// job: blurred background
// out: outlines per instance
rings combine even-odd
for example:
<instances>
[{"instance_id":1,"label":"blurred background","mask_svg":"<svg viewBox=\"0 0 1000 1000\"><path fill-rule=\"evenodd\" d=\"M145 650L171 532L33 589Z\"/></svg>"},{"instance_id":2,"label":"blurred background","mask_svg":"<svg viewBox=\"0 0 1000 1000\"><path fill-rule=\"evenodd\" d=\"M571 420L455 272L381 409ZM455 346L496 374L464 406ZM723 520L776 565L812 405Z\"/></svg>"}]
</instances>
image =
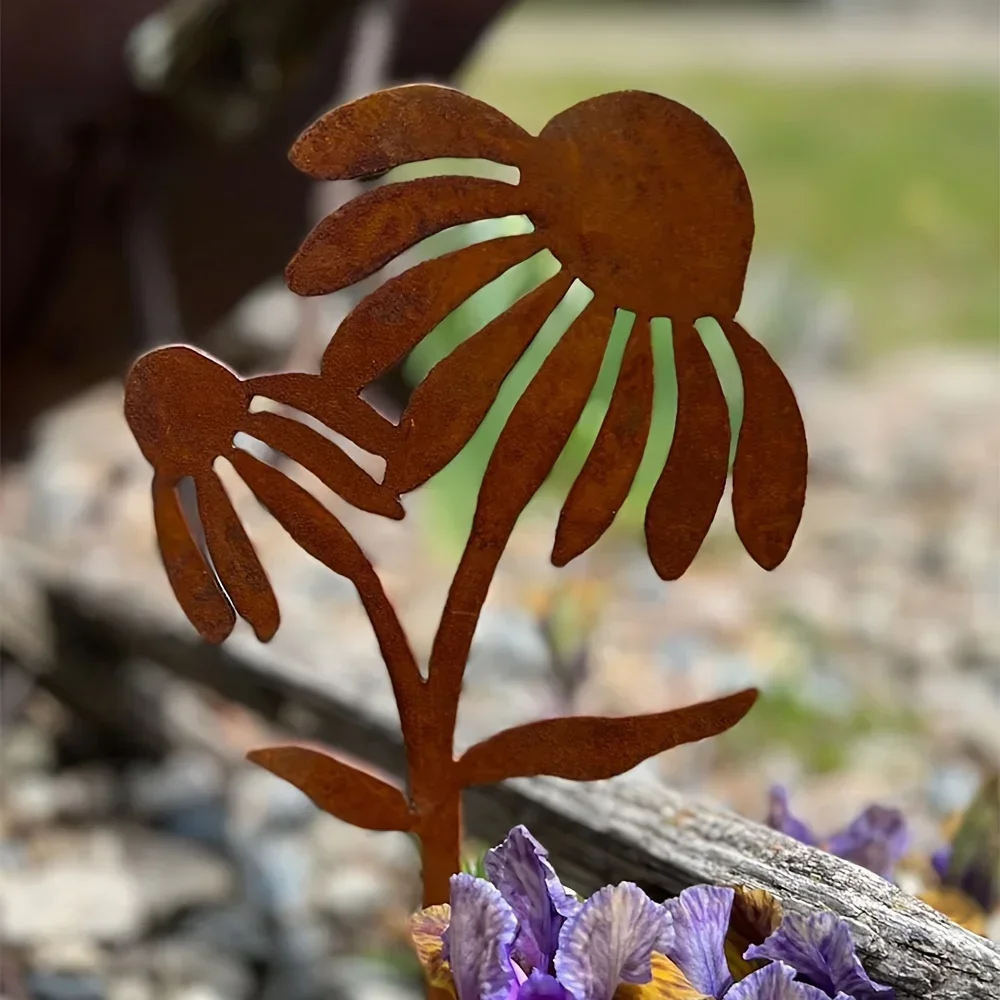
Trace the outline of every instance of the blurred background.
<instances>
[{"instance_id":1,"label":"blurred background","mask_svg":"<svg viewBox=\"0 0 1000 1000\"><path fill-rule=\"evenodd\" d=\"M416 900L416 855L404 835L361 833L320 814L292 788L240 762L244 751L269 739L259 719L142 661L128 667L164 727L153 739L142 710L112 708L98 685L71 681L100 666L101 649L55 646L37 569L106 586L177 618L153 544L148 471L121 418L121 378L131 357L162 342L192 340L244 372L287 368L312 372L336 323L385 274L321 302L298 300L284 289L281 270L312 223L363 188L352 184L309 186L284 159L294 136L328 106L392 83L426 79L457 84L535 132L560 109L603 92L637 87L682 101L707 118L737 151L753 191L758 231L740 321L774 353L797 390L811 444L810 487L801 531L785 564L766 575L739 548L725 501L705 548L681 582L660 583L642 551L642 511L668 447L675 404L669 352L659 352L654 434L630 500L598 547L557 574L548 563L558 507L600 427L616 372L607 370L550 481L519 525L484 612L468 670L458 742L531 718L567 712L628 713L670 707L752 684L764 691L751 716L723 738L674 751L643 766L644 777L716 799L759 821L772 783L789 785L797 811L823 833L839 828L872 801L902 808L911 826L915 857L940 847L949 821L1000 762L1000 72L997 3L977 0L646 0L390 0L370 3L248 0L117 0L85 15L65 0L8 0L2 31L3 468L0 480L3 790L0 909L4 1000L400 999L420 995L405 939L405 916ZM342 512L373 559L420 654L425 657L474 508L480 475L507 413L568 320L557 311L507 383L486 423L454 462L409 500L402 525ZM285 619L274 648L320 683L352 670L383 700L389 684L351 588L300 553L237 487L237 503L276 586ZM373 391L373 402L393 415L433 364L545 275L532 261L476 293ZM514 218L453 229L420 245L405 262L524 226ZM741 380L719 330L701 324L738 422ZM498 169L452 161L391 172L389 181L433 171ZM916 890L927 873L916 860L900 875Z\"/></svg>"}]
</instances>

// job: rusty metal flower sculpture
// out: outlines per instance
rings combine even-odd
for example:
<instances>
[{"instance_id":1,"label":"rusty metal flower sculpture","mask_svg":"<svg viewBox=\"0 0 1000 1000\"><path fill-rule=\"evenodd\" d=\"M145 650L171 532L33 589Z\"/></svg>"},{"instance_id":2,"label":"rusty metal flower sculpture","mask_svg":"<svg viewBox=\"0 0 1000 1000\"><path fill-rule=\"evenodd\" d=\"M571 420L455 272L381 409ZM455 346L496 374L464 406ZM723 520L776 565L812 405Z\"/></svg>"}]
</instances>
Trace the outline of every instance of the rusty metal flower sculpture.
<instances>
[{"instance_id":1,"label":"rusty metal flower sculpture","mask_svg":"<svg viewBox=\"0 0 1000 1000\"><path fill-rule=\"evenodd\" d=\"M388 185L350 203L318 224L288 268L289 287L303 295L328 294L362 279L426 236L454 225L497 216L528 215L535 232L486 242L422 264L389 281L348 317L326 352L321 373L338 390L356 393L407 352L476 289L542 249L551 250L562 269L438 364L417 390L403 418L398 452L391 459L385 483L402 493L417 487L454 458L486 415L502 383L575 279L587 287L594 297L555 348L512 413L486 474L476 522L497 521L499 503L510 527L561 451L593 390L618 307L637 314L610 406L592 450L563 507L552 559L561 566L591 546L605 532L628 493L646 445L652 411L653 383L650 319L670 317L678 388L677 418L670 454L646 510L646 537L652 564L664 579L676 579L688 568L709 529L724 489L731 450L728 408L708 353L693 323L703 316L718 320L741 367L746 406L734 466L733 507L737 531L752 558L771 570L786 557L799 522L805 493L806 443L801 418L789 384L767 353L734 319L741 300L754 229L750 191L738 159L720 134L692 111L663 97L639 92L614 93L583 102L553 118L536 138L485 104L454 90L418 85L381 92L330 112L299 139L290 156L299 169L325 181L380 174L397 165L444 156L482 158L518 168L519 183L447 175ZM498 555L506 539L494 531L492 548Z\"/></svg>"},{"instance_id":2,"label":"rusty metal flower sculpture","mask_svg":"<svg viewBox=\"0 0 1000 1000\"><path fill-rule=\"evenodd\" d=\"M746 398L734 469L733 505L739 537L758 564L773 569L789 551L804 501L806 450L801 418L788 383L765 351L735 322L754 230L749 192L740 164L721 136L690 110L656 95L628 92L589 100L555 117L536 138L493 109L452 89L420 85L387 90L333 110L302 135L290 155L295 166L320 180L372 177L405 163L447 156L486 159L518 168L518 184L467 177L435 177L378 187L320 222L288 267L288 284L301 295L320 295L353 285L432 233L478 219L525 213L535 227L530 234L491 240L414 266L364 299L338 328L317 375L291 373L241 380L205 356L176 346L140 358L129 377L126 406L130 426L154 469L154 510L164 563L182 608L207 640L224 640L240 613L266 641L278 626L277 606L263 570L212 467L216 457L227 457L258 498L302 547L355 584L370 618L392 681L407 755L406 789L314 747L291 744L253 752L252 759L295 784L331 813L366 828L411 831L422 841L425 905L447 902L450 876L459 870L462 789L515 777L551 775L579 781L613 777L672 747L720 733L739 721L757 697L754 689L672 711L625 718L571 717L541 720L494 734L454 759L454 732L466 661L486 594L518 518L549 473L594 388L617 308L636 313L611 403L589 458L564 503L552 560L561 566L597 542L630 490L648 436L653 394L651 319L671 319L679 400L674 442L647 511L646 534L651 560L663 578L678 578L693 560L716 513L728 471L730 444L728 407L694 321L710 315L719 321L742 368ZM342 525L311 496L274 468L233 446L236 433L247 432L298 462L358 508L389 517L403 516L398 497L422 484L456 455L484 418L506 377L574 281L593 296L549 355L511 413L486 469L468 542L446 601L424 678L369 561ZM379 416L359 394L480 287L545 248L558 260L561 270L456 349L418 387L398 427ZM250 411L253 396L263 396L309 415L386 460L383 483L373 481L329 440L293 418ZM202 557L176 499L176 484L193 477L212 566Z\"/></svg>"}]
</instances>

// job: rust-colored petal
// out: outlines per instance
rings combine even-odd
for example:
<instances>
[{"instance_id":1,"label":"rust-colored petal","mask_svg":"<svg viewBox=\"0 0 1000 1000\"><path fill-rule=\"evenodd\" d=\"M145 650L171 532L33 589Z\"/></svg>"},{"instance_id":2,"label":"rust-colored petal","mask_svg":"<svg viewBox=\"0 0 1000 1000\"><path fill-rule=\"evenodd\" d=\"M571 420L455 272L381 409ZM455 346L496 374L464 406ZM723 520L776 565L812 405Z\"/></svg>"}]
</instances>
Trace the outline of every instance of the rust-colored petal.
<instances>
[{"instance_id":1,"label":"rust-colored petal","mask_svg":"<svg viewBox=\"0 0 1000 1000\"><path fill-rule=\"evenodd\" d=\"M355 390L340 387L324 376L291 372L255 377L247 380L246 385L253 394L294 408L313 417L331 429L343 435L363 449L373 454L385 457L394 449L397 436L397 428L363 399L359 398Z\"/></svg>"},{"instance_id":2,"label":"rust-colored petal","mask_svg":"<svg viewBox=\"0 0 1000 1000\"><path fill-rule=\"evenodd\" d=\"M154 520L160 552L168 579L177 600L189 621L206 641L216 644L223 642L230 634L235 626L236 616L229 602L197 545L184 515L175 484L155 475L152 486Z\"/></svg>"},{"instance_id":3,"label":"rust-colored petal","mask_svg":"<svg viewBox=\"0 0 1000 1000\"><path fill-rule=\"evenodd\" d=\"M609 302L594 298L574 321L547 357L512 411L499 437L484 474L471 533L478 543L489 547L505 545L517 519L547 477L581 415L597 379L614 319L614 307Z\"/></svg>"},{"instance_id":4,"label":"rust-colored petal","mask_svg":"<svg viewBox=\"0 0 1000 1000\"><path fill-rule=\"evenodd\" d=\"M462 786L497 783L515 777L550 776L579 781L592 781L610 778L630 770L647 759L671 748L720 734L738 723L752 707L759 693L754 689L748 689L725 697L655 714L614 718L580 716L546 719L507 729L490 737L467 750L457 763Z\"/></svg>"},{"instance_id":5,"label":"rust-colored petal","mask_svg":"<svg viewBox=\"0 0 1000 1000\"><path fill-rule=\"evenodd\" d=\"M460 345L432 369L415 391L399 425L403 435L394 459L387 466L385 482L395 493L404 493L417 488L451 461L468 441L485 418L503 383L553 310L567 292L573 279L567 272L560 272L519 300L498 317Z\"/></svg>"},{"instance_id":6,"label":"rust-colored petal","mask_svg":"<svg viewBox=\"0 0 1000 1000\"><path fill-rule=\"evenodd\" d=\"M229 458L230 462L260 502L282 526L299 546L337 574L353 579L370 565L362 550L350 533L332 513L307 491L274 468L240 449L234 449Z\"/></svg>"},{"instance_id":7,"label":"rust-colored petal","mask_svg":"<svg viewBox=\"0 0 1000 1000\"><path fill-rule=\"evenodd\" d=\"M218 576L238 614L252 626L260 642L267 642L275 635L280 623L280 615L276 598L265 571L221 481L213 471L195 477L199 516L203 527L207 547Z\"/></svg>"},{"instance_id":8,"label":"rust-colored petal","mask_svg":"<svg viewBox=\"0 0 1000 1000\"><path fill-rule=\"evenodd\" d=\"M379 176L391 168L409 163L443 157L485 159L516 167L520 153L534 138L501 112L455 89L429 84L417 84L391 88L366 96L328 112L299 137L289 155L291 162L301 171L318 180L328 181Z\"/></svg>"},{"instance_id":9,"label":"rust-colored petal","mask_svg":"<svg viewBox=\"0 0 1000 1000\"><path fill-rule=\"evenodd\" d=\"M674 434L665 466L654 488L646 511L645 532L651 564L662 579L675 580L687 570L701 546L711 526L724 491L729 462L730 422L728 407L711 358L693 323L674 320L673 325L674 360L677 380L677 409Z\"/></svg>"},{"instance_id":10,"label":"rust-colored petal","mask_svg":"<svg viewBox=\"0 0 1000 1000\"><path fill-rule=\"evenodd\" d=\"M421 263L387 281L358 304L339 326L323 356L321 370L335 385L358 391L403 358L444 319L475 292L514 266L528 259L542 248L542 241L535 233L529 233L485 241Z\"/></svg>"},{"instance_id":11,"label":"rust-colored petal","mask_svg":"<svg viewBox=\"0 0 1000 1000\"><path fill-rule=\"evenodd\" d=\"M719 319L720 324L733 350L740 367L744 386L744 409L734 464L732 503L736 530L747 552L763 569L772 570L787 556L801 519L806 490L808 451L803 420L792 389L781 370L761 344L755 340L735 320Z\"/></svg>"},{"instance_id":12,"label":"rust-colored petal","mask_svg":"<svg viewBox=\"0 0 1000 1000\"><path fill-rule=\"evenodd\" d=\"M250 415L245 421L245 431L297 462L312 473L331 490L359 509L394 519L403 519L404 511L397 497L387 488L377 482L333 442L299 421L270 412L261 412Z\"/></svg>"},{"instance_id":13,"label":"rust-colored petal","mask_svg":"<svg viewBox=\"0 0 1000 1000\"><path fill-rule=\"evenodd\" d=\"M648 319L637 317L628 341L608 410L593 446L563 505L556 532L552 555L553 565L563 566L595 544L610 526L628 495L643 455L650 427L653 401L653 360Z\"/></svg>"},{"instance_id":14,"label":"rust-colored petal","mask_svg":"<svg viewBox=\"0 0 1000 1000\"><path fill-rule=\"evenodd\" d=\"M298 788L321 809L354 826L376 831L409 831L414 823L407 800L402 791L387 779L341 760L331 751L312 746L292 744L265 748L247 753L248 759Z\"/></svg>"},{"instance_id":15,"label":"rust-colored petal","mask_svg":"<svg viewBox=\"0 0 1000 1000\"><path fill-rule=\"evenodd\" d=\"M381 186L355 198L317 224L286 268L287 285L294 293L305 296L329 294L354 284L372 274L403 252L427 237L456 225L521 213L525 207L517 187L504 182L469 176L438 176Z\"/></svg>"}]
</instances>

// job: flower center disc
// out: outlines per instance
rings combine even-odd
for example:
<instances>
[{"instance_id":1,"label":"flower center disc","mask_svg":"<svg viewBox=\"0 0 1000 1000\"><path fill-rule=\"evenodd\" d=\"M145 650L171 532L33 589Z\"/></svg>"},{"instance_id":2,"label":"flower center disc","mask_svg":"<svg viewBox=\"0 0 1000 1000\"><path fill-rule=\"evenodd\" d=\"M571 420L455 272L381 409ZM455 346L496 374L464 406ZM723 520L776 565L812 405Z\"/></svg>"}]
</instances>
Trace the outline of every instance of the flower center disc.
<instances>
[{"instance_id":1,"label":"flower center disc","mask_svg":"<svg viewBox=\"0 0 1000 1000\"><path fill-rule=\"evenodd\" d=\"M587 100L554 117L541 132L535 156L525 169L522 182L531 202L529 214L556 257L597 295L641 315L694 319L706 315L734 316L740 301L753 235L752 205L746 177L731 147L708 123L683 105L651 93L627 91Z\"/></svg>"}]
</instances>

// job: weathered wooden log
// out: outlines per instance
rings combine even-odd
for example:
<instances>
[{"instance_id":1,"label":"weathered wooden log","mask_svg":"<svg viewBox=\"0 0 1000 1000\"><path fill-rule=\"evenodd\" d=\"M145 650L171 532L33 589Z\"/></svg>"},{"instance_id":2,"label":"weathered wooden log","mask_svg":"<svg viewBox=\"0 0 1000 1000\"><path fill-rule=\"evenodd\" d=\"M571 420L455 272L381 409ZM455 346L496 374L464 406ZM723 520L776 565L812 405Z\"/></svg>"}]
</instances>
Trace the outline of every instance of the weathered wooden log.
<instances>
[{"instance_id":1,"label":"weathered wooden log","mask_svg":"<svg viewBox=\"0 0 1000 1000\"><path fill-rule=\"evenodd\" d=\"M710 804L686 798L658 784L627 777L586 786L552 779L520 780L467 792L465 810L470 834L496 843L516 823L526 823L550 851L554 863L567 882L582 893L626 878L637 882L655 898L664 898L698 882L763 888L775 894L788 910L830 909L848 919L856 934L862 959L875 979L896 988L899 1000L993 1000L1000 995L1000 950L876 875ZM35 577L50 595L56 629L72 629L77 636L90 631L119 646L123 655L146 657L285 726L298 736L322 740L399 775L404 760L393 704L366 680L350 672L323 671L286 658L279 639L270 647L236 634L221 649L203 644L173 605L164 602L154 586L140 587L135 581L97 582L71 568L31 560Z\"/></svg>"}]
</instances>

